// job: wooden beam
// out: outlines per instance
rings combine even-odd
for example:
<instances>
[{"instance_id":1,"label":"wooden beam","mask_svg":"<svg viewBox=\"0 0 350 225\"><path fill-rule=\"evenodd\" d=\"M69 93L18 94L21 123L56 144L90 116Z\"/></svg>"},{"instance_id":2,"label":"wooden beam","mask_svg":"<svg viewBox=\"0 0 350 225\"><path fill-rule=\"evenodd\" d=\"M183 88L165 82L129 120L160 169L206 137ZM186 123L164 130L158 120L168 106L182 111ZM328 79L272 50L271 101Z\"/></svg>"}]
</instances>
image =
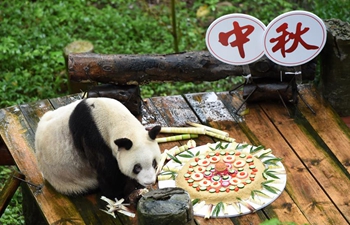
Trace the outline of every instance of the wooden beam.
<instances>
[{"instance_id":1,"label":"wooden beam","mask_svg":"<svg viewBox=\"0 0 350 225\"><path fill-rule=\"evenodd\" d=\"M265 57L247 66L236 66L227 64L220 61L215 58L207 51L199 51L197 52L186 52L177 54L157 55L107 55L90 53L74 54L69 54L68 63L68 71L70 80L77 82L91 82L112 83L124 85L125 84L142 84L154 81L162 82L169 81L182 81L186 82L201 81L213 81L223 79L232 76L237 76L246 75L250 73L255 77L260 77L276 79L280 79L281 72L293 72L298 71L301 67L303 79L308 80L313 80L315 72L316 64L314 60L298 68L280 66L275 64Z\"/></svg>"}]
</instances>

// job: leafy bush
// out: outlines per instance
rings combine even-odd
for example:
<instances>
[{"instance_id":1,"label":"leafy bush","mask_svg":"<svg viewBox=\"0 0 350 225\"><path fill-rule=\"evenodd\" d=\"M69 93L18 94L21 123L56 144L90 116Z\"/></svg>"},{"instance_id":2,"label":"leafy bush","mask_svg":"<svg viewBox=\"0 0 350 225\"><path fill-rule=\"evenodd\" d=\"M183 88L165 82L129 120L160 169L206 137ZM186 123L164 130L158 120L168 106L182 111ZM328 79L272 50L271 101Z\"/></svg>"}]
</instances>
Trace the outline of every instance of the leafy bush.
<instances>
[{"instance_id":1,"label":"leafy bush","mask_svg":"<svg viewBox=\"0 0 350 225\"><path fill-rule=\"evenodd\" d=\"M330 18L335 17L350 22L349 0L329 0L325 5L323 0L230 0L226 1L212 0L198 0L176 1L175 8L177 21L175 33L173 33L170 4L170 0L160 4L151 4L144 0L68 0L62 1L32 0L1 0L0 6L0 107L48 98L67 94L67 81L65 69L65 63L62 53L63 48L68 44L76 40L89 40L95 45L95 52L107 54L133 54L174 53L174 34L178 37L178 51L184 51L205 50L204 38L206 29L212 21L223 14L232 13L246 13L258 18L267 24L275 17L284 12L300 8L304 8L317 14L322 18ZM143 85L142 90L143 97L149 97L155 95L170 95L198 91L217 91L230 90L236 81L235 77L215 82L185 83L181 82ZM18 218L17 211L10 208L5 213L0 220L1 225L6 221L15 221L8 217ZM13 201L20 203L21 199L17 195ZM24 223L20 218L18 224ZM6 171L0 167L0 172ZM1 179L6 175L1 174Z\"/></svg>"}]
</instances>

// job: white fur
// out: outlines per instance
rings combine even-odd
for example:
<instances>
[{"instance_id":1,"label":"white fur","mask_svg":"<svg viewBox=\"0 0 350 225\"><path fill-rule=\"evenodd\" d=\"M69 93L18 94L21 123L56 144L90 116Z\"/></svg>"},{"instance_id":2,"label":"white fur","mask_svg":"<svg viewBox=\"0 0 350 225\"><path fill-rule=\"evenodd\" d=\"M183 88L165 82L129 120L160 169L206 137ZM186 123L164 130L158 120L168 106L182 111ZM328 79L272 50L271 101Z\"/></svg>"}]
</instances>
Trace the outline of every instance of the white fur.
<instances>
[{"instance_id":1,"label":"white fur","mask_svg":"<svg viewBox=\"0 0 350 225\"><path fill-rule=\"evenodd\" d=\"M81 100L79 100L70 104L48 112L41 118L36 131L35 142L36 152L39 168L47 181L60 192L67 194L78 194L90 189L95 189L98 185L96 171L86 162L81 159L74 149L73 140L70 133L68 124L70 116L76 106ZM160 152L159 147L155 140L149 138L148 133L139 121L119 102L115 100L107 98L90 98L86 100L88 104L94 104L93 116L99 130L106 143L111 149L118 162L121 172L130 177L135 179L141 184L145 186L155 182L156 178L155 169L151 166L154 158L158 163L160 159ZM120 149L120 151L113 141L119 138L129 138L133 143L131 150ZM133 168L136 163L140 163L143 168L141 172L137 175L132 172Z\"/></svg>"}]
</instances>

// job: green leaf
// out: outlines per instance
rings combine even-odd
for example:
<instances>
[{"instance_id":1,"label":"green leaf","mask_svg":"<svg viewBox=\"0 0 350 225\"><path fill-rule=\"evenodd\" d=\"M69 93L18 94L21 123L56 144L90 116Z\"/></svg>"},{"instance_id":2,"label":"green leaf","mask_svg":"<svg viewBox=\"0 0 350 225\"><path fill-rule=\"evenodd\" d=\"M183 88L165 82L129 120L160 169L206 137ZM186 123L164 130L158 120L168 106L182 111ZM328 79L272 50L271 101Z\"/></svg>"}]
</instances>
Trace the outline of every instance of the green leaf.
<instances>
[{"instance_id":1,"label":"green leaf","mask_svg":"<svg viewBox=\"0 0 350 225\"><path fill-rule=\"evenodd\" d=\"M192 205L194 205L198 203L199 201L200 203L200 199L197 198L192 200Z\"/></svg>"},{"instance_id":2,"label":"green leaf","mask_svg":"<svg viewBox=\"0 0 350 225\"><path fill-rule=\"evenodd\" d=\"M268 159L262 162L265 164L273 165L277 165L277 163L282 161L282 159L280 158L270 158L272 159Z\"/></svg>"},{"instance_id":3,"label":"green leaf","mask_svg":"<svg viewBox=\"0 0 350 225\"><path fill-rule=\"evenodd\" d=\"M217 203L212 213L212 215L218 217L219 213L223 210L224 210L224 206L223 202L219 202L218 205Z\"/></svg>"},{"instance_id":4,"label":"green leaf","mask_svg":"<svg viewBox=\"0 0 350 225\"><path fill-rule=\"evenodd\" d=\"M252 199L255 199L255 196L258 194L262 195L266 197L270 197L268 195L263 192L259 190L252 190L251 193Z\"/></svg>"},{"instance_id":5,"label":"green leaf","mask_svg":"<svg viewBox=\"0 0 350 225\"><path fill-rule=\"evenodd\" d=\"M188 158L192 158L195 156L188 154L180 154L176 156L178 156L179 157Z\"/></svg>"},{"instance_id":6,"label":"green leaf","mask_svg":"<svg viewBox=\"0 0 350 225\"><path fill-rule=\"evenodd\" d=\"M272 186L270 186L267 184L273 182L273 180L267 180L269 181L262 182L262 187L266 189L268 191L272 193L276 194L279 192L277 191L281 191L277 188Z\"/></svg>"},{"instance_id":7,"label":"green leaf","mask_svg":"<svg viewBox=\"0 0 350 225\"><path fill-rule=\"evenodd\" d=\"M265 149L265 147L261 145L259 145L259 147L258 145L255 149L253 145L252 148L251 146L250 153L254 153L259 151Z\"/></svg>"},{"instance_id":8,"label":"green leaf","mask_svg":"<svg viewBox=\"0 0 350 225\"><path fill-rule=\"evenodd\" d=\"M168 153L167 154L169 158L170 158L177 163L181 164L182 166L182 162L176 157Z\"/></svg>"},{"instance_id":9,"label":"green leaf","mask_svg":"<svg viewBox=\"0 0 350 225\"><path fill-rule=\"evenodd\" d=\"M266 168L263 173L264 177L268 177L267 176L271 177L275 179L280 179L275 173L277 172L272 170L271 170L268 168Z\"/></svg>"},{"instance_id":10,"label":"green leaf","mask_svg":"<svg viewBox=\"0 0 350 225\"><path fill-rule=\"evenodd\" d=\"M240 150L245 148L249 145L247 144L239 144L236 146L236 150Z\"/></svg>"}]
</instances>

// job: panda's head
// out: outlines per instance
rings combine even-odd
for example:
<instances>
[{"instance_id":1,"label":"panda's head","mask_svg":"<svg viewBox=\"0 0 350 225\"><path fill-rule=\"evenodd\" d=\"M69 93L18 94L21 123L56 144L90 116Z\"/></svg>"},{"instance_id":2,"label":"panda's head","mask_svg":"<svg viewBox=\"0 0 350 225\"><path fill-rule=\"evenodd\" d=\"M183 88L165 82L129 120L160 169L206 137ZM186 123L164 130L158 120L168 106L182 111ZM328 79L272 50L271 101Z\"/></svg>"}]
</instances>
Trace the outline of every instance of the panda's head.
<instances>
[{"instance_id":1,"label":"panda's head","mask_svg":"<svg viewBox=\"0 0 350 225\"><path fill-rule=\"evenodd\" d=\"M114 140L115 145L118 147L118 151L114 154L117 159L119 167L122 173L136 180L140 184L144 186L148 186L154 184L156 180L156 169L161 157L161 153L158 144L155 139L161 128L160 126L155 126L149 131L144 130L139 133L133 140L129 138L121 138Z\"/></svg>"}]
</instances>

